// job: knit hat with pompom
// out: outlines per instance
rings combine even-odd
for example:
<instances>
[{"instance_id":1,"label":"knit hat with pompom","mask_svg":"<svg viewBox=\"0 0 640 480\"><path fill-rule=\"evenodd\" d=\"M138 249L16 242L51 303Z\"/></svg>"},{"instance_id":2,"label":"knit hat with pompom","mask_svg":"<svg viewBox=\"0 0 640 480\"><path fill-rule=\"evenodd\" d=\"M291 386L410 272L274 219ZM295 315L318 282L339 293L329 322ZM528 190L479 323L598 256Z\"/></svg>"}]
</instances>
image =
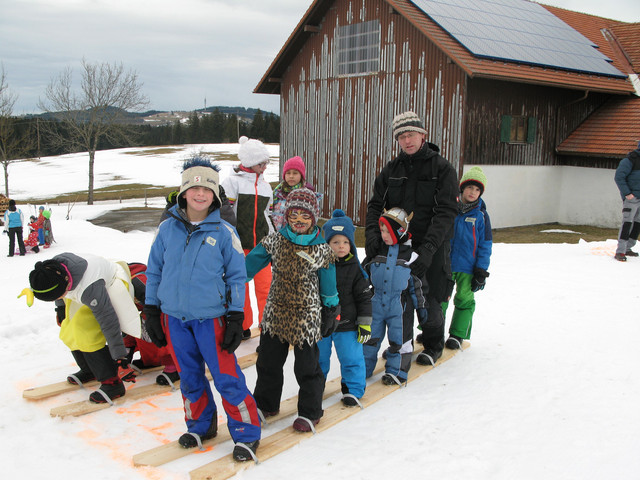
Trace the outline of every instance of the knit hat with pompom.
<instances>
[{"instance_id":1,"label":"knit hat with pompom","mask_svg":"<svg viewBox=\"0 0 640 480\"><path fill-rule=\"evenodd\" d=\"M342 235L349 239L351 247L351 253L356 255L355 234L356 229L350 217L348 217L344 211L340 209L333 210L332 218L327 221L323 226L323 234L326 242L329 243L332 237L336 235Z\"/></svg>"},{"instance_id":2,"label":"knit hat with pompom","mask_svg":"<svg viewBox=\"0 0 640 480\"><path fill-rule=\"evenodd\" d=\"M240 148L238 153L238 157L245 168L250 168L264 162L269 161L269 154L267 149L261 141L249 138L245 136L241 136L239 139Z\"/></svg>"}]
</instances>

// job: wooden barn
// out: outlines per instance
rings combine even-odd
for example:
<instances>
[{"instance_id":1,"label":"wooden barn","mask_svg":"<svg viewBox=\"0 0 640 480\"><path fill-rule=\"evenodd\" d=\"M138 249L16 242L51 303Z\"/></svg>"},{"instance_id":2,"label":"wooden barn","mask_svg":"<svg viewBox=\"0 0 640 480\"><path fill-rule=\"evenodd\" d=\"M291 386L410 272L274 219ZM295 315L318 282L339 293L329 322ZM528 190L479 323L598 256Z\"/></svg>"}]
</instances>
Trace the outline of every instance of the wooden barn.
<instances>
[{"instance_id":1,"label":"wooden barn","mask_svg":"<svg viewBox=\"0 0 640 480\"><path fill-rule=\"evenodd\" d=\"M640 26L517 0L314 0L256 87L255 92L280 95L281 133L281 165L287 158L300 154L307 164L308 180L324 193L323 215L341 207L362 225L376 174L399 150L391 135L391 121L395 114L412 109L423 119L431 140L460 173L471 165L481 165L490 179L485 195L496 227L560 221L608 226L617 224L620 204L611 169L640 139L639 104L636 90L640 68L638 32ZM620 120L633 111L624 134L609 121L611 110ZM604 206L585 189L597 189L606 201ZM568 195L575 183L583 188L577 199ZM593 128L603 137L595 142ZM589 212L592 202L601 212Z\"/></svg>"}]
</instances>

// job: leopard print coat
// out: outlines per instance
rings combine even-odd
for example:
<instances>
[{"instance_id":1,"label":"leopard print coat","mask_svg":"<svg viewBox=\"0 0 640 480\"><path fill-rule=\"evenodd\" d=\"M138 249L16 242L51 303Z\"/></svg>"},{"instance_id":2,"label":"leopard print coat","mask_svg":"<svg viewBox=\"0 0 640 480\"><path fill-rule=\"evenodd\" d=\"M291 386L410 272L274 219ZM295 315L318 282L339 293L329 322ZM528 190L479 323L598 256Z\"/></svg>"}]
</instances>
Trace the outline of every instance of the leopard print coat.
<instances>
[{"instance_id":1,"label":"leopard print coat","mask_svg":"<svg viewBox=\"0 0 640 480\"><path fill-rule=\"evenodd\" d=\"M321 300L317 270L326 268L336 261L331 247L325 243L313 245L299 245L292 242L279 233L273 233L262 239L263 248L271 255L272 271L272 282L263 314L262 328L264 332L276 337L284 342L301 347L306 342L311 346L322 338L320 331L321 321Z\"/></svg>"}]
</instances>

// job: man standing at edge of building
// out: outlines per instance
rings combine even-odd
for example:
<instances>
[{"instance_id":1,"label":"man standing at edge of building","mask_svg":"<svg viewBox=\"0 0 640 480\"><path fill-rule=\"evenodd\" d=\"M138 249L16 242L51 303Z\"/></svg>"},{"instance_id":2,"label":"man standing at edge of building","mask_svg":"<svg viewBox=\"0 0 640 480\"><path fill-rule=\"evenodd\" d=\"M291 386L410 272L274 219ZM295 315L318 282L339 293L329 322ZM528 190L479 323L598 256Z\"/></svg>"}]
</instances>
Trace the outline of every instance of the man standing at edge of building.
<instances>
[{"instance_id":1,"label":"man standing at edge of building","mask_svg":"<svg viewBox=\"0 0 640 480\"><path fill-rule=\"evenodd\" d=\"M414 215L409 228L412 240L412 246L418 257L411 263L413 273L419 277L426 277L428 319L420 325L424 350L417 358L417 363L425 365L435 364L442 354L444 346L444 318L441 305L450 296L452 288L450 256L450 241L457 212L458 181L456 172L452 165L438 153L439 147L426 141L427 132L416 113L408 111L395 116L392 123L394 139L398 142L401 152L397 157L385 165L375 181L373 195L368 203L366 220L365 247L368 258L372 258L384 248L377 221L385 209L399 207ZM403 317L403 343L401 353L412 348L414 310L409 294L408 302Z\"/></svg>"}]
</instances>

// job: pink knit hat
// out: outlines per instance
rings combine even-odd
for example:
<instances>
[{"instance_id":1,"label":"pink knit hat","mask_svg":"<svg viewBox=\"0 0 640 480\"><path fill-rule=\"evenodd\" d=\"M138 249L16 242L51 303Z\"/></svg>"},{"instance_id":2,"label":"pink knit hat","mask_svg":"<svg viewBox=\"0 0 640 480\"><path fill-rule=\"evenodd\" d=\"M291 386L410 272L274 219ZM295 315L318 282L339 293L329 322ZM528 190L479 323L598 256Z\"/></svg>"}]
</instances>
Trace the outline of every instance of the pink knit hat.
<instances>
[{"instance_id":1,"label":"pink knit hat","mask_svg":"<svg viewBox=\"0 0 640 480\"><path fill-rule=\"evenodd\" d=\"M306 180L306 168L303 160L300 156L296 156L291 158L286 161L283 167L283 179L284 181L284 176L288 170L292 170L292 169L296 170L300 172L302 176L302 180Z\"/></svg>"}]
</instances>

